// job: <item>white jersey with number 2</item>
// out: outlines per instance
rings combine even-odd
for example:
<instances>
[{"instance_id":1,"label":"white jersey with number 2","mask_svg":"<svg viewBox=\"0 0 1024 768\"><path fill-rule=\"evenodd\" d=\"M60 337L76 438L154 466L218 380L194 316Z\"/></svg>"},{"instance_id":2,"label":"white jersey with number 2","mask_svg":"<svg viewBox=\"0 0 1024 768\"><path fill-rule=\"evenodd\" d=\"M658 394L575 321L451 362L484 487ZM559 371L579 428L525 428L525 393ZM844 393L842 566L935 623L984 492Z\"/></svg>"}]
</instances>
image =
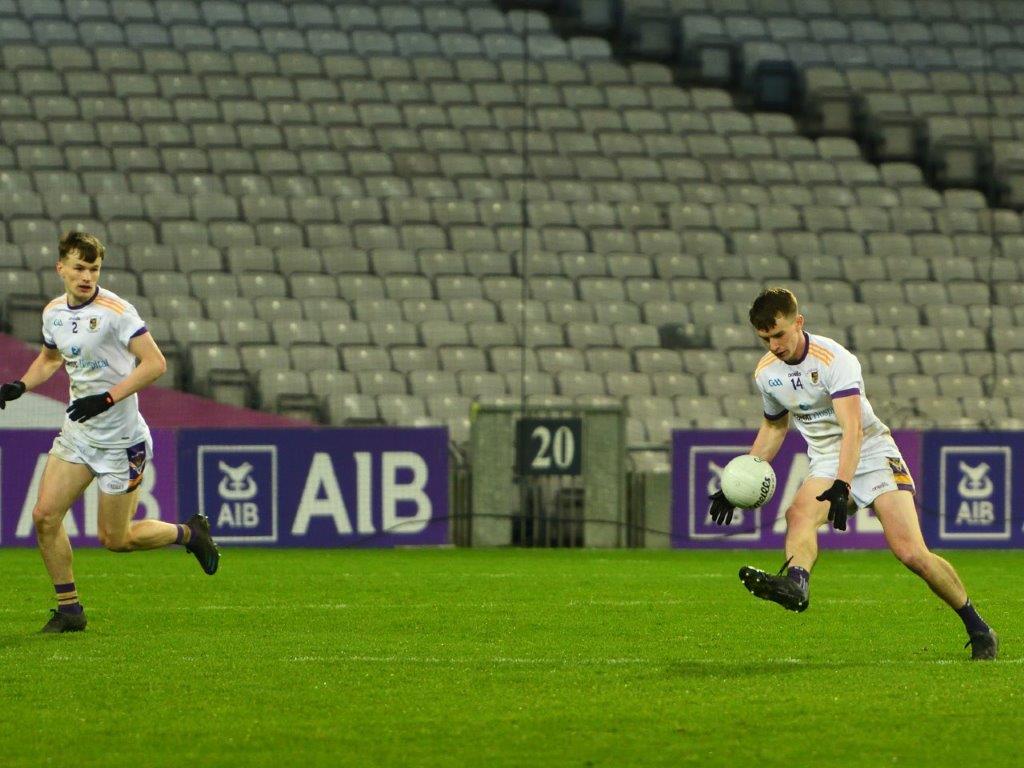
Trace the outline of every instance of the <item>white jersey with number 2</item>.
<instances>
[{"instance_id":1,"label":"white jersey with number 2","mask_svg":"<svg viewBox=\"0 0 1024 768\"><path fill-rule=\"evenodd\" d=\"M44 309L42 319L43 342L48 348L60 350L70 380L70 400L106 392L127 377L136 366L136 358L128 348L131 339L147 332L147 328L134 307L109 290L99 288L90 300L80 305L69 305L66 294L51 301ZM149 436L149 430L139 411L137 393L113 405L109 410L83 422L74 422L66 417L61 432L95 446L111 448L127 447L138 443Z\"/></svg>"}]
</instances>

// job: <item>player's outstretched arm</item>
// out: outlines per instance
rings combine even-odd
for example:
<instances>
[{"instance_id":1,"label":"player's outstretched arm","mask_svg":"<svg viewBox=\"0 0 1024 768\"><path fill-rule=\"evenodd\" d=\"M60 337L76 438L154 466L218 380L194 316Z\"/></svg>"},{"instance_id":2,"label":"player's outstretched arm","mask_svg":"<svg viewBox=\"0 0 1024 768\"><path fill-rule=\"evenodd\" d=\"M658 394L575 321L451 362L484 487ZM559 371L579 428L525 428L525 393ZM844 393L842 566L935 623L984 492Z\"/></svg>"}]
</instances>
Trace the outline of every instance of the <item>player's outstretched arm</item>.
<instances>
[{"instance_id":1,"label":"player's outstretched arm","mask_svg":"<svg viewBox=\"0 0 1024 768\"><path fill-rule=\"evenodd\" d=\"M26 391L34 389L46 381L61 367L63 360L59 350L43 347L20 380L0 385L0 409L4 409L7 403L20 397Z\"/></svg>"},{"instance_id":2,"label":"player's outstretched arm","mask_svg":"<svg viewBox=\"0 0 1024 768\"><path fill-rule=\"evenodd\" d=\"M787 433L789 422L789 415L788 411L775 419L764 419L749 453L770 462L779 451ZM713 521L720 525L729 525L733 518L735 509L732 503L728 501L723 492L720 490L708 497L711 502L709 514Z\"/></svg>"},{"instance_id":3,"label":"player's outstretched arm","mask_svg":"<svg viewBox=\"0 0 1024 768\"><path fill-rule=\"evenodd\" d=\"M833 399L833 405L842 433L837 474L837 478L847 483L851 483L859 463L863 432L861 418L861 403L859 394L853 394Z\"/></svg>"},{"instance_id":4,"label":"player's outstretched arm","mask_svg":"<svg viewBox=\"0 0 1024 768\"><path fill-rule=\"evenodd\" d=\"M815 499L829 504L828 519L836 530L846 530L849 502L850 488L859 460L863 436L861 422L860 397L858 393L833 399L833 406L843 432L840 448L837 476L832 486Z\"/></svg>"},{"instance_id":5,"label":"player's outstretched arm","mask_svg":"<svg viewBox=\"0 0 1024 768\"><path fill-rule=\"evenodd\" d=\"M786 412L776 419L764 418L751 448L749 454L771 462L780 450L788 431L789 423L789 413Z\"/></svg>"},{"instance_id":6,"label":"player's outstretched arm","mask_svg":"<svg viewBox=\"0 0 1024 768\"><path fill-rule=\"evenodd\" d=\"M162 376L166 370L166 361L158 346L150 333L146 332L131 339L128 346L130 351L139 361L135 369L123 380L112 388L109 393L114 402L118 402L150 385Z\"/></svg>"},{"instance_id":7,"label":"player's outstretched arm","mask_svg":"<svg viewBox=\"0 0 1024 768\"><path fill-rule=\"evenodd\" d=\"M73 401L67 410L70 420L78 422L84 422L106 411L119 401L131 395L152 383L160 377L166 369L165 359L150 334L146 332L132 339L129 343L129 349L139 361L134 370L123 380L108 391L79 398Z\"/></svg>"}]
</instances>

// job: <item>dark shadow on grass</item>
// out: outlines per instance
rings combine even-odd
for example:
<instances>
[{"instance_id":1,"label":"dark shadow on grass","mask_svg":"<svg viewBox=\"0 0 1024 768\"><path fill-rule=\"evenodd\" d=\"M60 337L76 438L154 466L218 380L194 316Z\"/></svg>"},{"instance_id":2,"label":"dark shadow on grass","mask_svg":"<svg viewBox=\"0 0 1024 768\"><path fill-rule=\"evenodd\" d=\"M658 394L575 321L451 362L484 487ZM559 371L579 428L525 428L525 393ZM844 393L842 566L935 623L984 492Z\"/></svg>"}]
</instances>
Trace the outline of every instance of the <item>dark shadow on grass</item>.
<instances>
[{"instance_id":1,"label":"dark shadow on grass","mask_svg":"<svg viewBox=\"0 0 1024 768\"><path fill-rule=\"evenodd\" d=\"M891 659L875 661L867 660L804 661L797 658L754 661L682 660L666 664L665 669L669 676L673 676L702 679L709 678L723 679L786 675L807 672L847 672L860 669L876 670L884 666L890 666L895 669L912 668L918 665L935 665L936 669L954 669L961 665L966 667L973 664L968 657L942 655L931 658Z\"/></svg>"},{"instance_id":2,"label":"dark shadow on grass","mask_svg":"<svg viewBox=\"0 0 1024 768\"><path fill-rule=\"evenodd\" d=\"M34 642L38 642L43 636L35 633L26 632L23 633L0 635L0 650L13 649L27 646Z\"/></svg>"},{"instance_id":3,"label":"dark shadow on grass","mask_svg":"<svg viewBox=\"0 0 1024 768\"><path fill-rule=\"evenodd\" d=\"M0 634L0 651L36 646L38 649L42 643L47 648L58 648L60 643L67 644L73 642L84 642L89 635L95 635L95 632L88 633L80 632L61 634L44 634L27 627L24 633Z\"/></svg>"},{"instance_id":4,"label":"dark shadow on grass","mask_svg":"<svg viewBox=\"0 0 1024 768\"><path fill-rule=\"evenodd\" d=\"M742 662L718 661L695 661L681 660L667 665L667 671L670 675L691 678L746 678L764 676L776 677L780 675L804 673L815 671L837 671L870 665L863 662L840 661L830 662L807 662L799 660L750 661Z\"/></svg>"}]
</instances>

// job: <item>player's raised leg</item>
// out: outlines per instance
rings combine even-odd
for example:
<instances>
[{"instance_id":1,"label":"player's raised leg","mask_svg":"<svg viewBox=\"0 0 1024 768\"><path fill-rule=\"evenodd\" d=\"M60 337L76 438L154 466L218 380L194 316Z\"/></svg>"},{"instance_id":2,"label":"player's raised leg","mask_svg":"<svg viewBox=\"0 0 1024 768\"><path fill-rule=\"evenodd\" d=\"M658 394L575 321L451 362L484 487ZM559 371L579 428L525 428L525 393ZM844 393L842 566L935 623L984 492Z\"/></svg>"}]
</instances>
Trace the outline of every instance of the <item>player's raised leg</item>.
<instances>
[{"instance_id":1,"label":"player's raised leg","mask_svg":"<svg viewBox=\"0 0 1024 768\"><path fill-rule=\"evenodd\" d=\"M176 543L180 535L179 526L163 521L148 519L132 521L138 506L139 492L137 488L129 493L111 494L100 491L98 525L98 536L101 544L110 551L119 552L128 552L160 548Z\"/></svg>"},{"instance_id":2,"label":"player's raised leg","mask_svg":"<svg viewBox=\"0 0 1024 768\"><path fill-rule=\"evenodd\" d=\"M934 593L949 605L961 618L969 637L968 644L972 645L972 659L995 659L998 652L998 639L996 634L980 616L970 601L960 577L949 562L929 550L924 540L912 494L904 490L888 491L875 499L872 505L884 531L888 545L896 557L910 570L922 578Z\"/></svg>"},{"instance_id":3,"label":"player's raised leg","mask_svg":"<svg viewBox=\"0 0 1024 768\"><path fill-rule=\"evenodd\" d=\"M748 590L757 597L775 602L790 610L802 612L809 606L809 577L818 553L817 530L827 519L828 505L814 498L831 486L833 480L811 477L804 481L787 511L786 561L778 573L772 574L751 566L744 566L740 571L740 578Z\"/></svg>"},{"instance_id":4,"label":"player's raised leg","mask_svg":"<svg viewBox=\"0 0 1024 768\"><path fill-rule=\"evenodd\" d=\"M72 548L63 521L71 505L78 499L93 480L93 476L87 465L68 462L50 454L45 466L33 515L39 549L45 566L54 586L58 604L42 631L48 633L79 631L86 627L86 618L74 584Z\"/></svg>"},{"instance_id":5,"label":"player's raised leg","mask_svg":"<svg viewBox=\"0 0 1024 768\"><path fill-rule=\"evenodd\" d=\"M209 534L209 527L205 517L194 515L184 524L177 524L151 519L133 520L137 509L139 493L137 488L128 493L116 494L100 493L98 532L101 544L109 550L116 552L129 552L160 548L175 544L182 545L197 558L206 573L216 573L219 562L219 551Z\"/></svg>"},{"instance_id":6,"label":"player's raised leg","mask_svg":"<svg viewBox=\"0 0 1024 768\"><path fill-rule=\"evenodd\" d=\"M790 563L790 568L801 568L809 574L815 564L818 554L818 536L817 531L827 520L828 504L820 501L816 498L831 486L834 480L830 478L808 477L802 484L786 513L787 527L785 546L786 556Z\"/></svg>"}]
</instances>

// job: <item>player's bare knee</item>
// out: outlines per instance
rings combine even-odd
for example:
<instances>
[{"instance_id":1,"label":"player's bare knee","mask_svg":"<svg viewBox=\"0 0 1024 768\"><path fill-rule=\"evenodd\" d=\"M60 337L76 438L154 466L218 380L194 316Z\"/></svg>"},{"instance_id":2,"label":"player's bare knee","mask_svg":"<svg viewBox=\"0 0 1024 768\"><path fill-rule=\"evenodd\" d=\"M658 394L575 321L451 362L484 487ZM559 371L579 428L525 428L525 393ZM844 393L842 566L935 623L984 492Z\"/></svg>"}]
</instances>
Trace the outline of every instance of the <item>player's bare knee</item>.
<instances>
[{"instance_id":1,"label":"player's bare knee","mask_svg":"<svg viewBox=\"0 0 1024 768\"><path fill-rule=\"evenodd\" d=\"M62 519L62 514L48 508L37 505L33 510L32 516L34 525L37 532L42 535L54 534L60 527Z\"/></svg>"},{"instance_id":2,"label":"player's bare knee","mask_svg":"<svg viewBox=\"0 0 1024 768\"><path fill-rule=\"evenodd\" d=\"M918 544L908 544L894 543L892 546L892 551L897 558L903 565L916 574L920 575L925 571L929 554L928 549Z\"/></svg>"},{"instance_id":3,"label":"player's bare knee","mask_svg":"<svg viewBox=\"0 0 1024 768\"><path fill-rule=\"evenodd\" d=\"M794 504L787 509L786 514L787 527L790 529L805 528L815 528L815 515L814 511L800 505Z\"/></svg>"},{"instance_id":4,"label":"player's bare knee","mask_svg":"<svg viewBox=\"0 0 1024 768\"><path fill-rule=\"evenodd\" d=\"M132 549L130 538L126 535L122 536L112 534L101 529L98 533L98 537L101 545L108 550L114 552L130 552Z\"/></svg>"}]
</instances>

